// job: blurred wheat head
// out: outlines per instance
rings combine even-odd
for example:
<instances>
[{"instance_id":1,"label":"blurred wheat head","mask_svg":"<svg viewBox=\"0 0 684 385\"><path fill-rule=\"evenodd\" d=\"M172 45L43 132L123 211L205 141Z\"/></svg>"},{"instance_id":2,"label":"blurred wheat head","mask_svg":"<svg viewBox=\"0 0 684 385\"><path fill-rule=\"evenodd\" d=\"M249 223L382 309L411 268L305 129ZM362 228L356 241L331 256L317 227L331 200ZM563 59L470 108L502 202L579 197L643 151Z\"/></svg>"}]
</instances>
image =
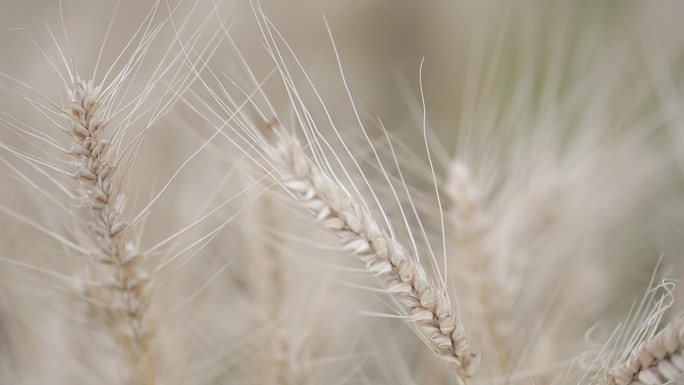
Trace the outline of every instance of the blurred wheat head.
<instances>
[{"instance_id":1,"label":"blurred wheat head","mask_svg":"<svg viewBox=\"0 0 684 385\"><path fill-rule=\"evenodd\" d=\"M669 16L684 10L679 4L585 2L518 3L501 8L456 3L366 11L386 15L387 39L402 41L413 63L382 82L364 82L359 67L392 54L345 53L370 42L346 40L361 30L373 40L379 21L357 28L344 19L364 20L355 6L322 5L326 19L305 27L296 19L311 11L311 4L291 5L303 13L283 13L283 5L267 2L198 2L153 2L148 9L107 3L107 13L75 1L60 6L46 28L5 31L4 45L31 58L23 69L8 59L1 73L0 192L0 383L5 384L448 384L684 384L684 330L676 282L682 274L682 98L681 58L684 32ZM445 29L405 35L397 20L411 20L411 10ZM455 80L431 77L434 60L425 50L446 61ZM296 40L321 31L320 47ZM91 34L80 12L100 21ZM454 43L446 50L433 40Z\"/></svg>"}]
</instances>

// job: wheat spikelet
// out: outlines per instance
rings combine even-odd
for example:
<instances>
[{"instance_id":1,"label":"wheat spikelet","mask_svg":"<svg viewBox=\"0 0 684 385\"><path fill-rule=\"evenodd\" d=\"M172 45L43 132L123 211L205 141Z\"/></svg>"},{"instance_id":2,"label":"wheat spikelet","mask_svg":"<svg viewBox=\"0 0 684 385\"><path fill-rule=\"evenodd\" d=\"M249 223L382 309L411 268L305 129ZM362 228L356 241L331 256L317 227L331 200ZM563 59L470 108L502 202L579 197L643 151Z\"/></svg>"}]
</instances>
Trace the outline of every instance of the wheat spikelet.
<instances>
[{"instance_id":1,"label":"wheat spikelet","mask_svg":"<svg viewBox=\"0 0 684 385\"><path fill-rule=\"evenodd\" d=\"M85 229L96 242L97 248L93 251L92 258L102 268L103 282L97 287L87 287L87 293L103 303L95 311L98 318L110 329L113 336L119 343L130 371L128 382L133 384L150 385L155 384L150 348L152 333L145 319L145 314L149 303L145 293L147 277L141 266L142 255L136 251L132 243L127 243L125 235L128 226L121 214L124 202L116 176L116 165L107 163L109 144L101 138L105 127L106 106L101 99L101 89L92 82L76 78L72 89L69 93L71 105L66 112L69 120L70 133L74 139L70 153L74 158L77 169L75 177L84 197L82 203L88 210Z\"/></svg>"},{"instance_id":2,"label":"wheat spikelet","mask_svg":"<svg viewBox=\"0 0 684 385\"><path fill-rule=\"evenodd\" d=\"M313 213L321 227L337 235L345 247L365 263L368 270L376 275L388 292L399 301L409 315L409 320L418 334L441 360L445 361L456 370L461 380L465 380L474 374L480 357L470 351L464 328L454 315L446 293L429 282L424 270L409 254L373 217L366 207L356 201L331 179L314 166L296 142L283 139L277 146L276 156L280 163L281 181L284 187L297 196L303 205Z\"/></svg>"}]
</instances>

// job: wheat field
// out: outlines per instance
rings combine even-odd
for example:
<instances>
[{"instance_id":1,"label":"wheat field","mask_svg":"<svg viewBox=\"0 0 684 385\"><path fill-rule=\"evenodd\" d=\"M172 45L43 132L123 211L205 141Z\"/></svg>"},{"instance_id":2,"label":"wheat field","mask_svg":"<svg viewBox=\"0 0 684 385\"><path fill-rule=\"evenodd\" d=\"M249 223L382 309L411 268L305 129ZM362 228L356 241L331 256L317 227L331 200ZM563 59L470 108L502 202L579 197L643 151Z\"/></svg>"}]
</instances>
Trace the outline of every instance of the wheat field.
<instances>
[{"instance_id":1,"label":"wheat field","mask_svg":"<svg viewBox=\"0 0 684 385\"><path fill-rule=\"evenodd\" d=\"M0 0L0 381L1 385L103 385L524 384L629 385L684 384L684 238L684 49L683 4L677 1L450 1L420 2L373 0L364 2L239 0L89 1Z\"/></svg>"}]
</instances>

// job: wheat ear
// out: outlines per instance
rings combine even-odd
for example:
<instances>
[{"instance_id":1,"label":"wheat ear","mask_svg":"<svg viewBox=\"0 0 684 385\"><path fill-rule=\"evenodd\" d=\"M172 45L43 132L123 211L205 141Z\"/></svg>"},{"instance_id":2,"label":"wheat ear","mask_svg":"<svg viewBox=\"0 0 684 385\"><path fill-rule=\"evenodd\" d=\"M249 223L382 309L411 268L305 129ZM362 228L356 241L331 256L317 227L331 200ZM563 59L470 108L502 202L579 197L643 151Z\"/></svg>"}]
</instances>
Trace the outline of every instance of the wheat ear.
<instances>
[{"instance_id":1,"label":"wheat ear","mask_svg":"<svg viewBox=\"0 0 684 385\"><path fill-rule=\"evenodd\" d=\"M466 299L464 306L473 314L467 314L481 320L473 325L473 338L481 338L490 342L499 371L507 371L515 356L516 349L510 332L511 328L506 325L510 321L511 315L508 307L499 305L506 295L496 287L506 287L506 281L497 280L490 275L492 265L496 265L499 254L492 248L488 238L492 230L491 214L482 199L482 194L469 166L462 161L454 160L450 166L447 193L451 200L452 206L449 214L456 251L452 262L456 265L452 270L465 287ZM509 303L515 302L511 298Z\"/></svg>"},{"instance_id":2,"label":"wheat ear","mask_svg":"<svg viewBox=\"0 0 684 385\"><path fill-rule=\"evenodd\" d=\"M492 299L493 291L490 277L486 277L485 269L492 257L491 253L486 249L485 239L487 230L485 209L482 205L480 192L472 176L470 168L463 162L455 159L450 165L447 192L452 204L449 214L456 253L452 260L456 268L451 269L460 282L464 283L464 291L467 295L463 304L470 316L481 318L483 322L477 322L473 327L473 335L477 338L488 339L491 343L500 370L505 370L509 364L510 348L501 332L501 321L497 309Z\"/></svg>"},{"instance_id":3,"label":"wheat ear","mask_svg":"<svg viewBox=\"0 0 684 385\"><path fill-rule=\"evenodd\" d=\"M367 208L349 194L331 178L325 174L313 164L301 149L298 143L283 138L277 145L276 158L279 162L282 185L299 199L303 206L311 211L321 227L335 234L341 241L344 247L365 263L368 270L376 275L383 285L405 310L416 332L441 360L445 361L457 371L462 382L474 374L479 357L470 351L464 328L454 315L445 290L436 287L429 282L423 268L373 217Z\"/></svg>"},{"instance_id":4,"label":"wheat ear","mask_svg":"<svg viewBox=\"0 0 684 385\"><path fill-rule=\"evenodd\" d=\"M292 333L288 330L283 330L280 326L272 328L274 320L281 320L288 309L287 296L289 289L287 285L287 276L292 273L292 265L288 264L282 251L284 241L278 234L273 234L265 241L253 241L249 243L252 247L250 260L253 264L254 273L251 278L254 306L260 315L257 321L264 330L272 329L267 339L260 347L259 354L255 356L258 384L275 385L304 384L308 383L296 369L297 352L293 348ZM254 207L253 217L257 220L255 231L267 233L270 228L279 228L283 226L280 219L282 212L274 195L267 191L260 199L259 204Z\"/></svg>"},{"instance_id":5,"label":"wheat ear","mask_svg":"<svg viewBox=\"0 0 684 385\"><path fill-rule=\"evenodd\" d=\"M150 385L155 383L150 347L152 333L145 321L145 313L149 303L144 292L148 277L141 267L142 257L131 243L126 242L125 234L128 226L121 214L124 201L116 175L116 164L105 163L111 146L101 138L105 127L106 103L102 102L101 89L92 82L76 78L73 87L69 92L71 105L66 112L69 123L69 132L74 139L70 153L75 160L77 171L75 178L84 197L82 202L88 212L85 223L85 232L95 241L96 247L91 256L105 276L100 286L88 288L88 294L96 298L101 304L96 313L99 319L109 330L124 354L126 363L131 370L129 382L133 384Z\"/></svg>"},{"instance_id":6,"label":"wheat ear","mask_svg":"<svg viewBox=\"0 0 684 385\"><path fill-rule=\"evenodd\" d=\"M611 374L597 382L596 385L647 385L680 384L684 379L684 317L671 323L651 340L643 342L631 355L629 359L612 370Z\"/></svg>"}]
</instances>

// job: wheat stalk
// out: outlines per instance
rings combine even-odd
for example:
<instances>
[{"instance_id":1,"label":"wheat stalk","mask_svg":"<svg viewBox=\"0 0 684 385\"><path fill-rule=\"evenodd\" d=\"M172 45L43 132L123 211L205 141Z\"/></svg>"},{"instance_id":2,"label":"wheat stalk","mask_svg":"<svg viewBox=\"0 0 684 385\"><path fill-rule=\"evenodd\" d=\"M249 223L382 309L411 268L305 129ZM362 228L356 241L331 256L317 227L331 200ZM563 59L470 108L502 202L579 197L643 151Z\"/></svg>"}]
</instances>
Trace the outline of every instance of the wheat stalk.
<instances>
[{"instance_id":1,"label":"wheat stalk","mask_svg":"<svg viewBox=\"0 0 684 385\"><path fill-rule=\"evenodd\" d=\"M97 247L92 253L93 260L99 265L106 276L98 287L88 287L88 293L103 304L95 310L99 320L106 325L121 348L131 372L129 381L133 384L150 385L155 383L150 347L153 332L145 319L146 310L149 303L146 293L147 275L141 265L143 258L131 243L126 242L127 223L121 214L124 203L124 197L120 190L119 182L115 177L117 169L116 164L107 163L110 146L102 137L106 122L106 105L102 100L101 88L94 85L93 81L82 80L77 77L69 94L71 105L66 112L69 123L69 132L74 139L70 153L74 158L77 169L75 178L84 197L82 202L88 211L84 230L95 240Z\"/></svg>"},{"instance_id":2,"label":"wheat stalk","mask_svg":"<svg viewBox=\"0 0 684 385\"><path fill-rule=\"evenodd\" d=\"M283 139L277 144L276 157L279 162L282 185L299 199L303 206L311 211L320 226L338 236L345 248L365 263L368 270L376 275L388 292L401 304L416 332L440 359L446 362L457 371L460 379L464 381L473 375L480 357L471 352L463 326L454 315L448 298L444 290L430 283L422 266L410 256L409 252L378 223L364 205L357 201L335 182L316 167L303 152L297 142Z\"/></svg>"}]
</instances>

